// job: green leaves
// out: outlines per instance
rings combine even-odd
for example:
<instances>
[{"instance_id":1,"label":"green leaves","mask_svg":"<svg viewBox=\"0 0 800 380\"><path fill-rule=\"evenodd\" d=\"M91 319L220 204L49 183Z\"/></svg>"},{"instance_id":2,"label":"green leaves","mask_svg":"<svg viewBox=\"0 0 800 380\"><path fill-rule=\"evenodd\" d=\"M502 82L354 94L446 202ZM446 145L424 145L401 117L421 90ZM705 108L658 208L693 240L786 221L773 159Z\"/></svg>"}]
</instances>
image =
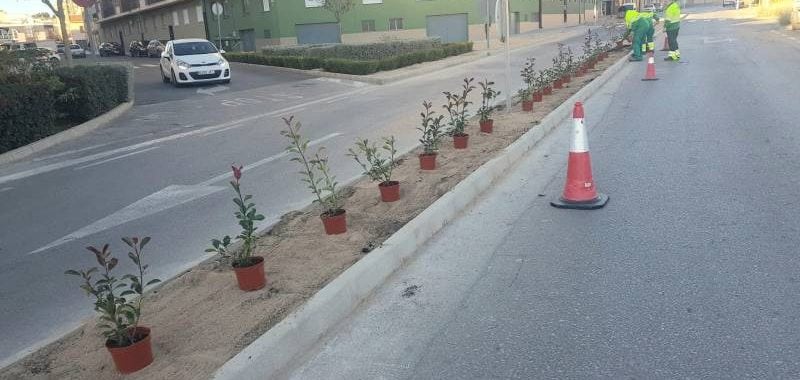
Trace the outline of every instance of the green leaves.
<instances>
[{"instance_id":1,"label":"green leaves","mask_svg":"<svg viewBox=\"0 0 800 380\"><path fill-rule=\"evenodd\" d=\"M422 119L421 127L416 128L422 133L422 137L419 140L422 145L425 154L431 154L437 152L443 135L441 128L441 123L445 116L441 115L435 116L436 112L432 110L432 104L428 101L423 101L422 106L423 104L424 111L420 114Z\"/></svg>"},{"instance_id":2,"label":"green leaves","mask_svg":"<svg viewBox=\"0 0 800 380\"><path fill-rule=\"evenodd\" d=\"M366 139L356 141L355 150L350 148L347 155L353 158L364 170L363 174L367 176L372 180L381 183L391 181L392 172L396 164L394 157L396 153L394 136L389 137L384 137L381 149L388 153L389 157L384 157L378 149L376 143L371 143ZM365 156L362 162L361 155Z\"/></svg>"}]
</instances>

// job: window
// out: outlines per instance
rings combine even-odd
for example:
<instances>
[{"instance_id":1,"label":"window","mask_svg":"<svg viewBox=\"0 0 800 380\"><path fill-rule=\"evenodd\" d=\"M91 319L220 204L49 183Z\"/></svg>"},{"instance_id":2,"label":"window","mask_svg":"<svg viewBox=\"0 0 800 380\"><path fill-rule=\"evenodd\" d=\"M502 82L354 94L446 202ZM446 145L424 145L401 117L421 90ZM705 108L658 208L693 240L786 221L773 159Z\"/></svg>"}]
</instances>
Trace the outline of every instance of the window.
<instances>
[{"instance_id":1,"label":"window","mask_svg":"<svg viewBox=\"0 0 800 380\"><path fill-rule=\"evenodd\" d=\"M203 21L204 23L203 11L202 6L196 6L196 14L198 22L202 23Z\"/></svg>"},{"instance_id":2,"label":"window","mask_svg":"<svg viewBox=\"0 0 800 380\"><path fill-rule=\"evenodd\" d=\"M271 39L271 31L272 30L267 29L263 30L263 34L264 38L269 39Z\"/></svg>"},{"instance_id":3,"label":"window","mask_svg":"<svg viewBox=\"0 0 800 380\"><path fill-rule=\"evenodd\" d=\"M188 9L183 9L182 12L183 17L184 25L188 25L190 22L189 18L189 14Z\"/></svg>"},{"instance_id":4,"label":"window","mask_svg":"<svg viewBox=\"0 0 800 380\"><path fill-rule=\"evenodd\" d=\"M262 3L263 11L266 12L270 11L270 0L262 0Z\"/></svg>"},{"instance_id":5,"label":"window","mask_svg":"<svg viewBox=\"0 0 800 380\"><path fill-rule=\"evenodd\" d=\"M362 4L382 4L383 2L383 0L362 0Z\"/></svg>"},{"instance_id":6,"label":"window","mask_svg":"<svg viewBox=\"0 0 800 380\"><path fill-rule=\"evenodd\" d=\"M362 20L361 24L362 28L362 32L374 32L375 30L375 24L374 20Z\"/></svg>"},{"instance_id":7,"label":"window","mask_svg":"<svg viewBox=\"0 0 800 380\"><path fill-rule=\"evenodd\" d=\"M163 26L167 25L166 24L165 14L167 13L163 12L165 13L161 13L160 17L161 25Z\"/></svg>"},{"instance_id":8,"label":"window","mask_svg":"<svg viewBox=\"0 0 800 380\"><path fill-rule=\"evenodd\" d=\"M179 25L180 21L179 20L178 13L177 11L173 11L172 14L173 21L172 25Z\"/></svg>"},{"instance_id":9,"label":"window","mask_svg":"<svg viewBox=\"0 0 800 380\"><path fill-rule=\"evenodd\" d=\"M174 54L178 56L194 55L203 54L208 54L217 53L217 49L209 42L186 42L186 43L173 44L174 50Z\"/></svg>"},{"instance_id":10,"label":"window","mask_svg":"<svg viewBox=\"0 0 800 380\"><path fill-rule=\"evenodd\" d=\"M247 0L241 0L242 12L245 15L249 13L249 1Z\"/></svg>"},{"instance_id":11,"label":"window","mask_svg":"<svg viewBox=\"0 0 800 380\"><path fill-rule=\"evenodd\" d=\"M402 30L403 28L403 18L393 18L389 19L389 30Z\"/></svg>"},{"instance_id":12,"label":"window","mask_svg":"<svg viewBox=\"0 0 800 380\"><path fill-rule=\"evenodd\" d=\"M324 4L324 0L305 0L305 7L308 8L322 7Z\"/></svg>"}]
</instances>

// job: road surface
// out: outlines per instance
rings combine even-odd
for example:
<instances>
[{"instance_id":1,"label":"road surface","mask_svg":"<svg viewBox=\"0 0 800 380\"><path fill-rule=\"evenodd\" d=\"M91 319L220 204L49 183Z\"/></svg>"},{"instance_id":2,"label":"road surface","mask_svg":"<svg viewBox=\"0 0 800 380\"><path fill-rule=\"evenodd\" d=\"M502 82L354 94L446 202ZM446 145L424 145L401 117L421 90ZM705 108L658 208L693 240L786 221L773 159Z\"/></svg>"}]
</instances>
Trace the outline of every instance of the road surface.
<instances>
[{"instance_id":1,"label":"road surface","mask_svg":"<svg viewBox=\"0 0 800 380\"><path fill-rule=\"evenodd\" d=\"M800 272L797 178L799 172L796 83L800 45L774 25L734 19L728 14L695 14L682 24L680 41L683 63L657 63L658 82L643 82L644 63L633 63L586 104L595 182L612 199L604 209L595 211L560 210L548 205L562 191L569 144L569 121L548 138L501 183L423 248L416 259L398 273L289 374L292 379L595 379L800 378Z\"/></svg>"}]
</instances>

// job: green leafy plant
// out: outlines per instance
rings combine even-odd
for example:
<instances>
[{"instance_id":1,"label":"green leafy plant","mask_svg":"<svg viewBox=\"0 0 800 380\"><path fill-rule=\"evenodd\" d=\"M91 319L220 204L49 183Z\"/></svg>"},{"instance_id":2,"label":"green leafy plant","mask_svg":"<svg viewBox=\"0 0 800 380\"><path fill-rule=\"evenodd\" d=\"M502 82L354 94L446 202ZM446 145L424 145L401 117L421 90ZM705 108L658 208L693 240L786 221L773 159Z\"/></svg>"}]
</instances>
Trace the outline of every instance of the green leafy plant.
<instances>
[{"instance_id":1,"label":"green leafy plant","mask_svg":"<svg viewBox=\"0 0 800 380\"><path fill-rule=\"evenodd\" d=\"M224 258L230 259L232 266L241 268L250 266L254 264L252 257L257 247L256 222L262 221L266 218L258 213L254 203L252 201L252 195L242 195L240 179L241 181L243 166L231 166L234 178L230 183L236 194L236 197L232 199L237 208L235 215L242 230L236 238L243 243L241 249L232 251L228 249L232 242L231 237L227 235L220 239L211 239L212 246L204 251L218 254Z\"/></svg>"},{"instance_id":2,"label":"green leafy plant","mask_svg":"<svg viewBox=\"0 0 800 380\"><path fill-rule=\"evenodd\" d=\"M324 147L318 149L313 156L309 156L308 151L309 140L303 137L300 133L301 124L294 120L294 116L287 118L282 118L286 126L285 130L281 131L282 135L289 139L290 145L287 150L296 155L290 160L302 164L302 169L299 173L303 176L301 180L306 183L316 198L314 202L319 204L324 208L323 216L334 216L342 213L341 201L337 189L338 184L335 178L331 173L328 163L328 158L324 154Z\"/></svg>"},{"instance_id":3,"label":"green leafy plant","mask_svg":"<svg viewBox=\"0 0 800 380\"><path fill-rule=\"evenodd\" d=\"M520 74L525 84L524 88L518 91L518 94L521 100L530 100L532 95L535 90L534 87L536 75L535 66L535 57L530 57L526 59L520 72Z\"/></svg>"},{"instance_id":4,"label":"green leafy plant","mask_svg":"<svg viewBox=\"0 0 800 380\"><path fill-rule=\"evenodd\" d=\"M422 132L422 136L419 141L423 147L423 155L435 154L438 150L443 135L442 128L443 115L436 115L436 112L432 108L432 104L427 101L423 102L424 111L420 114L422 118L422 122L421 127L417 127L418 131Z\"/></svg>"},{"instance_id":5,"label":"green leafy plant","mask_svg":"<svg viewBox=\"0 0 800 380\"><path fill-rule=\"evenodd\" d=\"M474 78L466 78L463 80L461 93L443 92L447 100L447 104L443 106L449 115L449 121L448 123L450 127L449 133L454 136L463 135L466 124L466 116L467 108L472 102L467 101L469 94L476 88L471 84L474 82Z\"/></svg>"},{"instance_id":6,"label":"green leafy plant","mask_svg":"<svg viewBox=\"0 0 800 380\"><path fill-rule=\"evenodd\" d=\"M380 151L375 142L371 143L366 139L356 141L356 149L350 148L348 155L352 157L364 170L364 174L368 176L371 180L384 184L392 183L392 172L396 165L395 156L397 152L395 146L396 139L392 136L383 138L383 144ZM382 149L387 155L381 154Z\"/></svg>"},{"instance_id":7,"label":"green leafy plant","mask_svg":"<svg viewBox=\"0 0 800 380\"><path fill-rule=\"evenodd\" d=\"M495 83L488 80L489 79L484 79L484 81L478 83L481 88L482 102L481 106L478 111L478 113L480 116L480 121L484 122L490 119L494 108L491 104L491 101L497 97L501 92L496 90L492 87Z\"/></svg>"},{"instance_id":8,"label":"green leafy plant","mask_svg":"<svg viewBox=\"0 0 800 380\"><path fill-rule=\"evenodd\" d=\"M90 246L86 249L93 253L100 267L93 267L86 270L67 270L64 274L81 277L84 283L79 286L87 295L94 298L94 309L100 313L99 322L97 326L110 345L114 347L123 347L131 345L144 337L136 336L136 331L141 315L144 289L161 281L156 278L146 282L144 276L148 266L142 263L142 256L144 248L151 239L147 237L142 238L134 237L126 237L121 239L131 250L128 255L138 269L138 274L127 274L118 279L112 275L112 271L119 262L117 258L112 257L108 243L100 248ZM92 277L99 274L100 279Z\"/></svg>"}]
</instances>

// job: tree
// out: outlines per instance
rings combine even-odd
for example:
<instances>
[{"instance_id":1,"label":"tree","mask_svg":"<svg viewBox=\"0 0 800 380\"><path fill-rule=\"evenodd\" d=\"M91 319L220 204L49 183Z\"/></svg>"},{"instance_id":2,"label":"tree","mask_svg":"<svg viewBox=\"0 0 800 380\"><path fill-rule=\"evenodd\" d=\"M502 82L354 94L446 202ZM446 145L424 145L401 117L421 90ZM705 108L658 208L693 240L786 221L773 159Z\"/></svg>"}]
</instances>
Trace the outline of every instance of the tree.
<instances>
[{"instance_id":1,"label":"tree","mask_svg":"<svg viewBox=\"0 0 800 380\"><path fill-rule=\"evenodd\" d=\"M56 5L54 6L50 0L41 0L44 4L48 6L53 12L53 14L57 17L59 21L62 38L64 45L64 57L66 66L71 66L72 62L72 55L70 49L69 36L67 32L66 15L66 11L64 7L64 0L56 0Z\"/></svg>"},{"instance_id":2,"label":"tree","mask_svg":"<svg viewBox=\"0 0 800 380\"><path fill-rule=\"evenodd\" d=\"M340 36L339 40L341 41L342 30L341 17L345 14L349 12L355 6L355 2L352 0L325 0L323 8L333 14L339 27Z\"/></svg>"}]
</instances>

